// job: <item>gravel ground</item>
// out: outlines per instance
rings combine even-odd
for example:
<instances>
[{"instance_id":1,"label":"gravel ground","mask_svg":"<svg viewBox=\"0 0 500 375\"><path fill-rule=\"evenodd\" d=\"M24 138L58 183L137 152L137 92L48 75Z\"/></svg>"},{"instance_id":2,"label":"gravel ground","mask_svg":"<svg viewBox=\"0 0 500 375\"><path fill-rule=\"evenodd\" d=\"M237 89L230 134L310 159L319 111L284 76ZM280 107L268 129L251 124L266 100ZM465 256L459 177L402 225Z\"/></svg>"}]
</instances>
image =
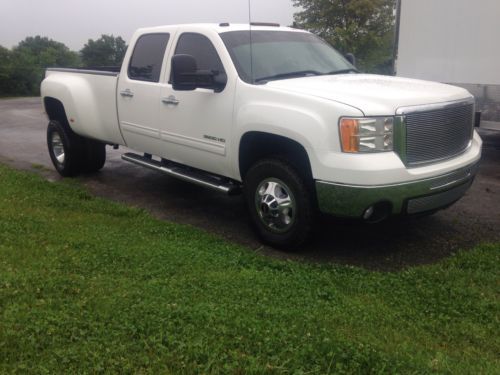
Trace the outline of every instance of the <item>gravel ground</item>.
<instances>
[{"instance_id":1,"label":"gravel ground","mask_svg":"<svg viewBox=\"0 0 500 375\"><path fill-rule=\"evenodd\" d=\"M479 243L500 241L500 132L480 129L484 143L483 158L478 176L466 196L453 206L430 217L418 218L394 219L383 223L370 225L352 221L340 221L330 217L323 217L319 224L313 241L294 253L279 251L260 245L251 230L241 197L230 197L121 161L120 157L124 150L108 150L108 160L103 170L98 173L77 178L94 194L145 209L161 219L192 225L220 235L227 239L244 245L257 252L276 257L316 262L332 262L359 266L370 269L383 270L396 270L415 265L432 263L449 256L460 249L467 249ZM54 171L47 152L45 134L47 121L39 98L0 99L0 161L16 168L35 171L50 180L60 180L59 175Z\"/></svg>"}]
</instances>

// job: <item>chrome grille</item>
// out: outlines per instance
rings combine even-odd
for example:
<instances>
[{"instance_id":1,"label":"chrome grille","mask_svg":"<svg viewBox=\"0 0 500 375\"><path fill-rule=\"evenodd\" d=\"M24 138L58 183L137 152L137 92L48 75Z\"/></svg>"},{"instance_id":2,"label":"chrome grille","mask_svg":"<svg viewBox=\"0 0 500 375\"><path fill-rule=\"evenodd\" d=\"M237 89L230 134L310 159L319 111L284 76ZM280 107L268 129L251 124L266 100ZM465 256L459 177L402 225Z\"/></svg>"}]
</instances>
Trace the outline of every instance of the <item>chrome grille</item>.
<instances>
[{"instance_id":1,"label":"chrome grille","mask_svg":"<svg viewBox=\"0 0 500 375\"><path fill-rule=\"evenodd\" d=\"M470 143L472 135L472 127L474 106L470 103L462 103L450 107L422 112L407 113L405 117L406 129L406 162L408 166L415 166L435 162L453 157L461 153L467 148Z\"/></svg>"}]
</instances>

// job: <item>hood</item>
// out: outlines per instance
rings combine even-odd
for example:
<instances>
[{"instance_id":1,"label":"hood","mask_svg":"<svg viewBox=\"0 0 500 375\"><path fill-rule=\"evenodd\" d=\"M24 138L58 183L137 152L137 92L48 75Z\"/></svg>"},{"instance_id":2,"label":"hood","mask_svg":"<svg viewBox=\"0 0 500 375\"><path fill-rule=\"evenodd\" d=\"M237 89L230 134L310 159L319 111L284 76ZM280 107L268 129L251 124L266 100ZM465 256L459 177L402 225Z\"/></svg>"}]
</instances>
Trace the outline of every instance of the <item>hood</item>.
<instances>
[{"instance_id":1,"label":"hood","mask_svg":"<svg viewBox=\"0 0 500 375\"><path fill-rule=\"evenodd\" d=\"M359 109L367 116L382 115L390 115L395 113L396 109L400 107L429 104L458 100L471 97L470 93L464 89L454 86L434 82L389 76L362 74L341 74L343 75L314 76L291 79L271 81L267 83L268 86L282 90L314 96L343 103Z\"/></svg>"}]
</instances>

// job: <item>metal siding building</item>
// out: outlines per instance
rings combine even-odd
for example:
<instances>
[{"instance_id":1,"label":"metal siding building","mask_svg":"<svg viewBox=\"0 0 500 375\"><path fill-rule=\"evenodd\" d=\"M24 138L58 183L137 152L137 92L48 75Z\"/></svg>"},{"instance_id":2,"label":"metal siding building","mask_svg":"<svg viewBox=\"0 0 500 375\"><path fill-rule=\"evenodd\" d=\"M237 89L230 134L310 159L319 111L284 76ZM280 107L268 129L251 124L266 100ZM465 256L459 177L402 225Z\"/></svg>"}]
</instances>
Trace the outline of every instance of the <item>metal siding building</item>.
<instances>
[{"instance_id":1,"label":"metal siding building","mask_svg":"<svg viewBox=\"0 0 500 375\"><path fill-rule=\"evenodd\" d=\"M398 0L398 28L395 69L398 76L430 80L453 84L466 88L476 97L478 110L482 111L482 126L498 127L500 123L500 0Z\"/></svg>"}]
</instances>

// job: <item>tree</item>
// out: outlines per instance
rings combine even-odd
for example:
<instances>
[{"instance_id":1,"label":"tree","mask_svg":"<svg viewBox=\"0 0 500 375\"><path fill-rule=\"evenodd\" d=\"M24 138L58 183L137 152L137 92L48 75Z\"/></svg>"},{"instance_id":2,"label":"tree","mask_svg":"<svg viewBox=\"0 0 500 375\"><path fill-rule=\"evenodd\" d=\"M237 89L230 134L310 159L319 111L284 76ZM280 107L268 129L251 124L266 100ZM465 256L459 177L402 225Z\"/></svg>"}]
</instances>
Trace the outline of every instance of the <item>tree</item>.
<instances>
[{"instance_id":1,"label":"tree","mask_svg":"<svg viewBox=\"0 0 500 375\"><path fill-rule=\"evenodd\" d=\"M52 40L46 37L37 36L33 37L28 37L11 50L0 47L0 96L35 95L39 95L39 88L44 75L45 68L53 66L58 67L76 66L79 65L79 57L77 53L69 50L64 44Z\"/></svg>"},{"instance_id":2,"label":"tree","mask_svg":"<svg viewBox=\"0 0 500 375\"><path fill-rule=\"evenodd\" d=\"M84 65L88 67L93 66L115 66L120 65L126 52L127 46L124 40L120 36L116 37L112 35L102 35L99 39L95 40L89 39L87 43L80 52L81 58Z\"/></svg>"},{"instance_id":3,"label":"tree","mask_svg":"<svg viewBox=\"0 0 500 375\"><path fill-rule=\"evenodd\" d=\"M34 57L36 65L44 68L49 67L62 67L75 66L79 65L79 57L77 53L69 50L69 48L62 43L50 39L46 37L37 36L33 37L28 37L17 45L14 49L14 53L23 53Z\"/></svg>"},{"instance_id":4,"label":"tree","mask_svg":"<svg viewBox=\"0 0 500 375\"><path fill-rule=\"evenodd\" d=\"M327 41L343 53L352 52L356 56L359 68L369 72L375 72L388 74L392 73L392 67L394 34L395 0L293 0L295 6L303 9L294 15L294 26L308 30L318 35Z\"/></svg>"},{"instance_id":5,"label":"tree","mask_svg":"<svg viewBox=\"0 0 500 375\"><path fill-rule=\"evenodd\" d=\"M14 91L15 82L11 79L12 69L12 52L8 49L4 47L0 46L0 96L5 96Z\"/></svg>"}]
</instances>

